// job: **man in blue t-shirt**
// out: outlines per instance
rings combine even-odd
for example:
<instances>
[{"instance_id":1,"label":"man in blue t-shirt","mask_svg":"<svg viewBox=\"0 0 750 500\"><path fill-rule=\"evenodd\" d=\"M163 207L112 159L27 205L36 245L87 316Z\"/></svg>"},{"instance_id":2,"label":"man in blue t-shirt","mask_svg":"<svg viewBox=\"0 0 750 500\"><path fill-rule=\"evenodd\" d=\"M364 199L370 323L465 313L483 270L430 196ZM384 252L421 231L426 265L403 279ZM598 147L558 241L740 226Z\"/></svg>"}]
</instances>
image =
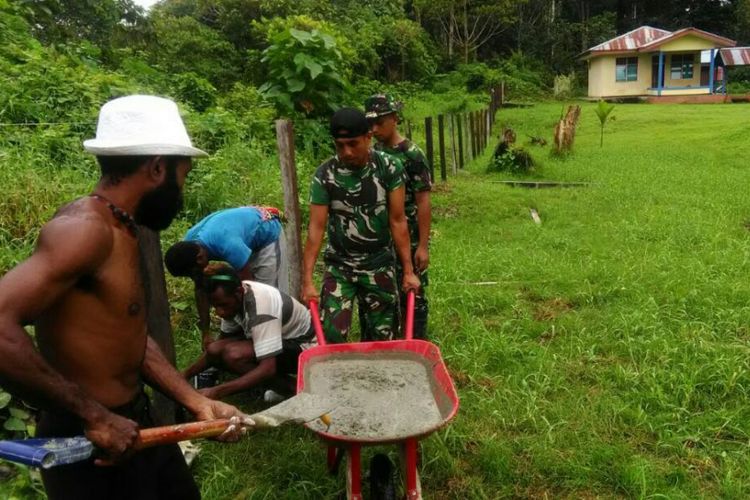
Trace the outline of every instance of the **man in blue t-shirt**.
<instances>
[{"instance_id":1,"label":"man in blue t-shirt","mask_svg":"<svg viewBox=\"0 0 750 500\"><path fill-rule=\"evenodd\" d=\"M272 207L258 207L250 206L221 210L210 214L195 225L186 234L184 240L171 246L165 254L165 264L170 273L174 276L190 277L194 282L199 318L199 327L202 333L204 350L212 340L209 333L209 306L208 299L202 291L202 286L204 273L210 274L209 261L224 261L231 265L237 272L242 280L252 280L270 285L277 288L286 289L286 277L280 278L280 270L282 253L280 211Z\"/></svg>"}]
</instances>

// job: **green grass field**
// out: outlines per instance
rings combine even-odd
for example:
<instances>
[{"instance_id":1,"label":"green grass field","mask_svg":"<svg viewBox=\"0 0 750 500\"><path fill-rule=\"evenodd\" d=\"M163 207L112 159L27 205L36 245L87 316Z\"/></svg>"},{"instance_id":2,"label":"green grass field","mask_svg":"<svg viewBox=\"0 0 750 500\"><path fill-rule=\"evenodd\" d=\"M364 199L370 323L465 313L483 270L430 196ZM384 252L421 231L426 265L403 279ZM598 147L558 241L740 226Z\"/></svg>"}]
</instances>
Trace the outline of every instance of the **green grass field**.
<instances>
[{"instance_id":1,"label":"green grass field","mask_svg":"<svg viewBox=\"0 0 750 500\"><path fill-rule=\"evenodd\" d=\"M691 106L619 105L606 131L603 150L599 148L598 123L591 105L584 106L574 154L565 160L551 158L548 148L530 147L540 165L533 178L592 182L588 188L527 190L492 183L508 176L486 173L480 160L436 190L430 295L432 338L441 348L461 395L461 410L454 423L423 442L422 479L426 498L528 498L632 497L647 498L745 497L750 486L748 342L750 338L750 285L747 279L750 205L746 192L750 177L746 159L750 153L748 106ZM257 434L238 446L207 445L196 470L206 498L331 498L343 489L343 479L325 476L324 448L308 431L294 428ZM526 134L550 136L560 105L540 105L527 109L501 110L497 122L512 126L523 140ZM544 223L535 226L529 215L530 206L538 210Z\"/></svg>"},{"instance_id":2,"label":"green grass field","mask_svg":"<svg viewBox=\"0 0 750 500\"><path fill-rule=\"evenodd\" d=\"M746 194L750 179L750 107L742 105L617 105L600 149L598 121L591 105L585 104L573 155L565 159L552 158L548 147L528 146L539 165L530 178L591 182L586 188L525 190L492 183L512 176L484 173L490 152L435 189L431 279L431 337L441 348L462 399L458 416L448 427L423 441L421 476L426 499L501 498L745 498L750 490L750 365L750 283L748 279L750 200ZM343 491L344 479L325 474L325 446L302 427L256 433L237 445L206 443L194 469L205 499L301 499L334 498ZM541 104L531 108L500 110L497 123L514 127L522 144L529 134L550 137L561 110L560 104ZM188 284L170 279L180 365L184 365L199 351ZM188 224L183 220L165 235L165 243L172 243ZM249 410L261 407L245 398L232 400ZM528 209L537 208L543 222L536 226ZM276 175L274 168L263 168L266 176Z\"/></svg>"}]
</instances>

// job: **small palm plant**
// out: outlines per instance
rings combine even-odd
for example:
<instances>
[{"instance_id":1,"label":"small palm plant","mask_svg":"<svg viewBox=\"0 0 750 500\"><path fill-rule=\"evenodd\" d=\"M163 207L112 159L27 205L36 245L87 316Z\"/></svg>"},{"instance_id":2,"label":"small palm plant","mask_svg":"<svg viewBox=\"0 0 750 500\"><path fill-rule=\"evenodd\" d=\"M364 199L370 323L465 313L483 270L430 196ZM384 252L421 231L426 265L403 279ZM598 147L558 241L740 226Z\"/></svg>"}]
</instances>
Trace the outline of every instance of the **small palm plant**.
<instances>
[{"instance_id":1,"label":"small palm plant","mask_svg":"<svg viewBox=\"0 0 750 500\"><path fill-rule=\"evenodd\" d=\"M595 109L595 111L600 121L600 147L603 147L603 139L604 127L608 119L610 114L613 110L615 106L614 104L608 103L603 100L599 100Z\"/></svg>"}]
</instances>

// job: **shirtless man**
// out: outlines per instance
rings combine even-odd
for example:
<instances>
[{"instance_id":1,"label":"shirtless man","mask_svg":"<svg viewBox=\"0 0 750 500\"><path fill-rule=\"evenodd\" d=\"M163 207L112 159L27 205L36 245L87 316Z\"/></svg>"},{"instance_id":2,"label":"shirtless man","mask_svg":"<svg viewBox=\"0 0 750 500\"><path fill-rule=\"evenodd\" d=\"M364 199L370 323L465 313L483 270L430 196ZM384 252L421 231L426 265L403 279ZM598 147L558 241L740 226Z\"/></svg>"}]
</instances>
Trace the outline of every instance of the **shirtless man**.
<instances>
[{"instance_id":1,"label":"shirtless man","mask_svg":"<svg viewBox=\"0 0 750 500\"><path fill-rule=\"evenodd\" d=\"M198 420L243 416L235 407L206 398L194 390L167 361L154 341L147 335L143 283L140 275L136 223L158 231L166 228L182 206L182 189L191 166L191 157L206 155L193 147L173 101L149 96L130 96L112 100L101 108L96 139L84 142L86 150L96 155L103 173L92 194L66 205L42 228L34 253L0 279L0 385L43 409L36 435L54 437L85 434L100 452L98 459L41 471L48 498L170 498L190 499L201 497L176 444L133 453L139 427L152 425L142 384L152 385L186 407ZM234 426L222 439L237 440L240 426ZM24 327L34 325L38 351Z\"/></svg>"}]
</instances>

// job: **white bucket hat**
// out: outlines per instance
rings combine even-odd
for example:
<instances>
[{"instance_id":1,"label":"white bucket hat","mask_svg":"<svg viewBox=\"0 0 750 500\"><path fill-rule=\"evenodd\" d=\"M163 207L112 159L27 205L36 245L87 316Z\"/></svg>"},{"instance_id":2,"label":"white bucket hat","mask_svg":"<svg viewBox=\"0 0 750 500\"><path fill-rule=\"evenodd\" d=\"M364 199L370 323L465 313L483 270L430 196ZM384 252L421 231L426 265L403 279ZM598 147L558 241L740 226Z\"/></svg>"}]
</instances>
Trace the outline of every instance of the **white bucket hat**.
<instances>
[{"instance_id":1,"label":"white bucket hat","mask_svg":"<svg viewBox=\"0 0 750 500\"><path fill-rule=\"evenodd\" d=\"M83 143L85 150L98 156L161 155L199 157L209 156L206 152L193 147L175 103L168 99L154 96L140 95L134 95L114 99L104 104L100 110L97 127L96 138L87 140Z\"/></svg>"}]
</instances>

